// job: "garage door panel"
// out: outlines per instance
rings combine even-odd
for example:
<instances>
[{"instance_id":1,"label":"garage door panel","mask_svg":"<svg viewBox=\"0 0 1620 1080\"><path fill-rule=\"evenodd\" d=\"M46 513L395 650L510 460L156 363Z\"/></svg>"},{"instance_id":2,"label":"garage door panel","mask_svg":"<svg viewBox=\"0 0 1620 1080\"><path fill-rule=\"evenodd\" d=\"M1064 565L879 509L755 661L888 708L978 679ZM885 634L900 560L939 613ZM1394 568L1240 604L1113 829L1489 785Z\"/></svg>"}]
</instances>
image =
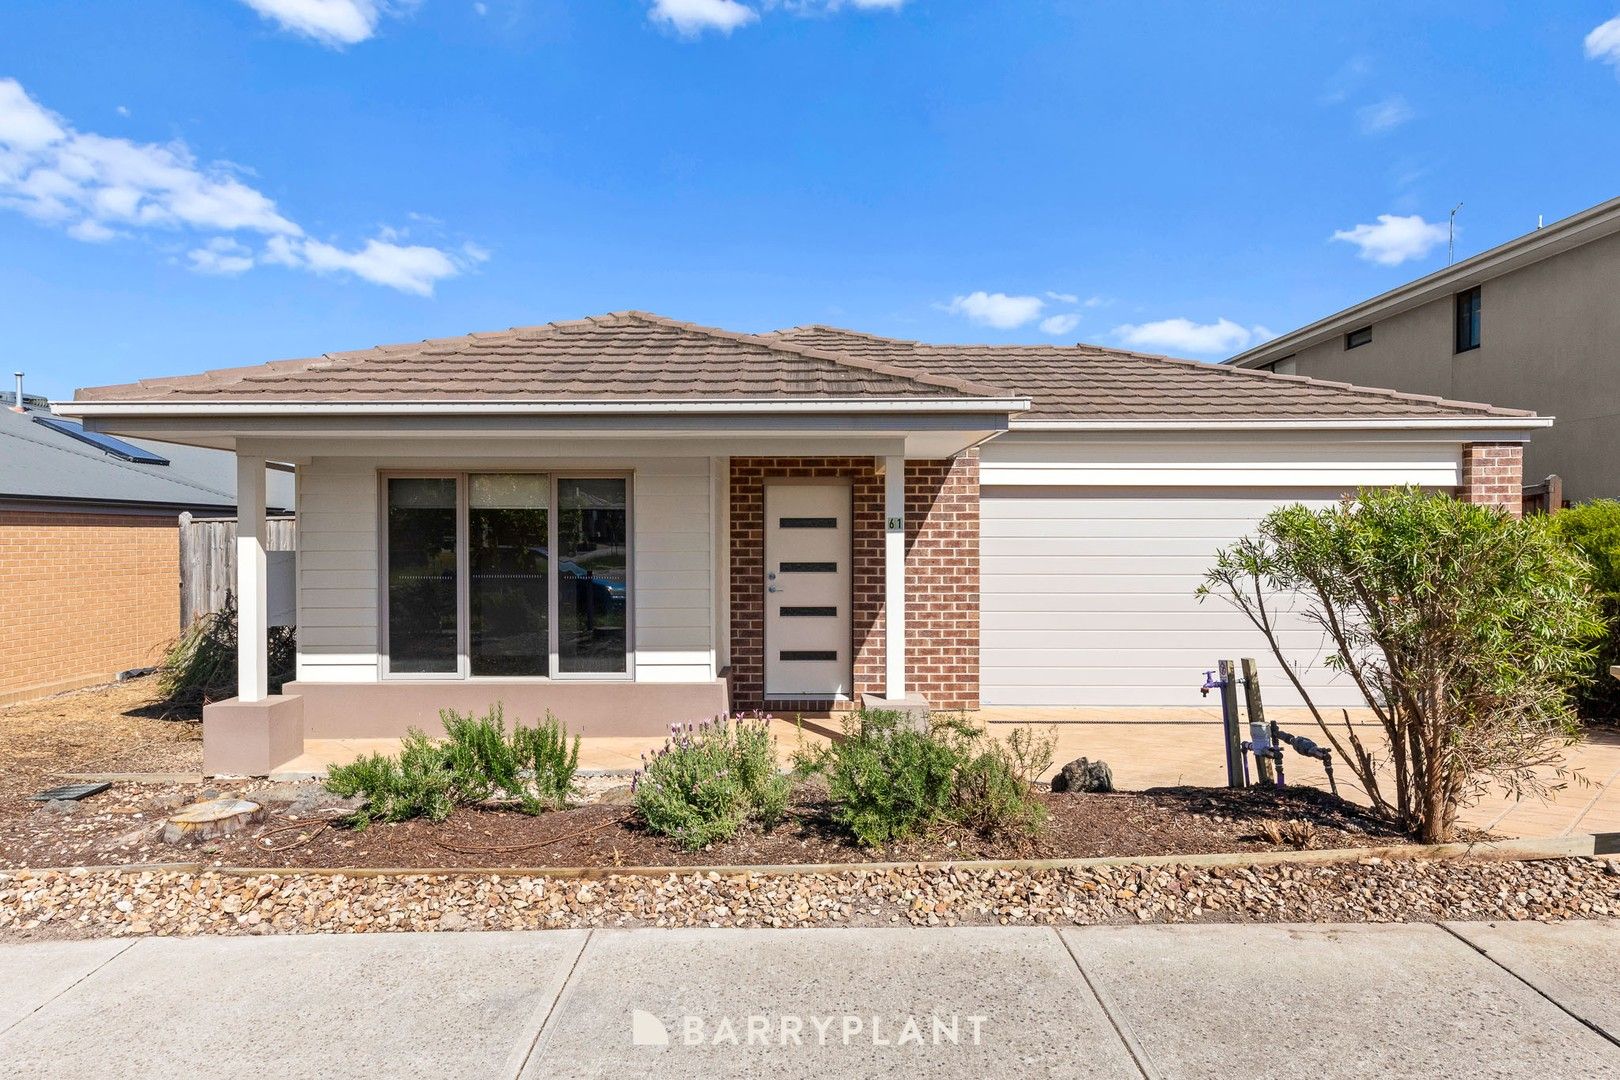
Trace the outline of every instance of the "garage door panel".
<instances>
[{"instance_id":1,"label":"garage door panel","mask_svg":"<svg viewBox=\"0 0 1620 1080\"><path fill-rule=\"evenodd\" d=\"M1329 506L1338 495L1320 488L1162 493L1147 489L986 487L981 503L981 699L991 705L1208 705L1195 693L1204 672L1222 658L1256 657L1269 703L1295 705L1298 699L1262 637L1242 615L1216 597L1200 603L1195 594L1219 549L1250 533L1267 512L1289 502ZM1324 706L1361 704L1349 682L1319 666L1329 650L1321 630L1295 614L1279 616L1285 653Z\"/></svg>"},{"instance_id":2,"label":"garage door panel","mask_svg":"<svg viewBox=\"0 0 1620 1080\"><path fill-rule=\"evenodd\" d=\"M981 572L986 575L1025 576L1055 575L1060 576L1116 576L1123 575L1153 577L1174 576L1193 583L1186 591L1191 595L1213 562L1219 543L1209 541L1207 551L1190 552L1196 542L1154 540L1143 538L1129 541L1112 541L1116 553L1108 555L1073 553L1020 556L982 556ZM1129 552L1118 550L1128 544ZM1063 552L1069 552L1069 545L1065 543Z\"/></svg>"},{"instance_id":3,"label":"garage door panel","mask_svg":"<svg viewBox=\"0 0 1620 1080\"><path fill-rule=\"evenodd\" d=\"M988 629L981 626L981 650L986 653L994 651L1045 650L1071 651L1100 649L1111 652L1149 648L1207 650L1209 633L1232 634L1253 633L1252 627L1237 623L1175 626L1169 629L1128 628L1111 623L1108 629L1081 628L1059 629L1050 627L1036 628ZM1326 637L1319 630L1304 627L1279 631L1278 638L1285 651L1305 650L1312 653L1329 648ZM1187 641L1185 646L1177 646L1177 641Z\"/></svg>"}]
</instances>

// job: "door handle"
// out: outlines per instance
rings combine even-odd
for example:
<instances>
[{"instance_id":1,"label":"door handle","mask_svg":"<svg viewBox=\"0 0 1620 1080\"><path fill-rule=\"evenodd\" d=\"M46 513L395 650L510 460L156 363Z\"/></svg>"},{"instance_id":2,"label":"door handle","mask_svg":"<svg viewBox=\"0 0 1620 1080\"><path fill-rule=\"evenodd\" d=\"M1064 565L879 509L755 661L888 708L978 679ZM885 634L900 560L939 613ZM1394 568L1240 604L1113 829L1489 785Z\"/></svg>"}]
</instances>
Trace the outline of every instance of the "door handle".
<instances>
[{"instance_id":1,"label":"door handle","mask_svg":"<svg viewBox=\"0 0 1620 1080\"><path fill-rule=\"evenodd\" d=\"M775 593L779 591L776 585L772 585L767 588L768 593Z\"/></svg>"}]
</instances>

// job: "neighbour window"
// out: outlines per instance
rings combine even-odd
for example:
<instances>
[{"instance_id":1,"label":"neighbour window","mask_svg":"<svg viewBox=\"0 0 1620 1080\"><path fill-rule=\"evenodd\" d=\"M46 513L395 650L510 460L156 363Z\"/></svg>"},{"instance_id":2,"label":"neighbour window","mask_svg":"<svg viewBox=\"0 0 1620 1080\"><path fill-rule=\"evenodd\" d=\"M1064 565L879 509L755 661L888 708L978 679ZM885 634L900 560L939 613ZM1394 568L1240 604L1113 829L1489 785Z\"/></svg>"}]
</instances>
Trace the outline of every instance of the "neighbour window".
<instances>
[{"instance_id":1,"label":"neighbour window","mask_svg":"<svg viewBox=\"0 0 1620 1080\"><path fill-rule=\"evenodd\" d=\"M1481 343L1481 287L1477 286L1464 292L1457 294L1455 298L1455 338L1454 351L1459 353L1478 348Z\"/></svg>"},{"instance_id":2,"label":"neighbour window","mask_svg":"<svg viewBox=\"0 0 1620 1080\"><path fill-rule=\"evenodd\" d=\"M542 677L563 674L624 674L628 667L628 481L622 477L561 478L527 473L478 473L436 477L391 477L386 480L386 646L389 674L491 677Z\"/></svg>"},{"instance_id":3,"label":"neighbour window","mask_svg":"<svg viewBox=\"0 0 1620 1080\"><path fill-rule=\"evenodd\" d=\"M1372 327L1365 327L1349 332L1345 338L1345 349L1353 349L1368 344L1372 341Z\"/></svg>"}]
</instances>

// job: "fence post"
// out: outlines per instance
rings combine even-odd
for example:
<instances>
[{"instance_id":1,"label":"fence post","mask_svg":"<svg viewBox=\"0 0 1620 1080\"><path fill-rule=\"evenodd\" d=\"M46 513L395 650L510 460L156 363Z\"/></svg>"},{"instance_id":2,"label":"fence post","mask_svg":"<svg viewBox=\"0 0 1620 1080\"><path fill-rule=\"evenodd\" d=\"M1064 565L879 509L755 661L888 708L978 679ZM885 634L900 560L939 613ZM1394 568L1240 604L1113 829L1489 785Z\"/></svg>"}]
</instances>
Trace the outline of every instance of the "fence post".
<instances>
[{"instance_id":1,"label":"fence post","mask_svg":"<svg viewBox=\"0 0 1620 1080\"><path fill-rule=\"evenodd\" d=\"M188 510L179 514L178 525L178 555L179 561L178 574L180 629L182 633L190 626L195 614L191 588L194 571L192 565L191 550L193 542L192 529L192 515Z\"/></svg>"},{"instance_id":2,"label":"fence post","mask_svg":"<svg viewBox=\"0 0 1620 1080\"><path fill-rule=\"evenodd\" d=\"M1256 661L1252 658L1242 658L1241 666L1250 731L1250 741L1255 749L1256 779L1260 785L1275 786L1276 778L1270 749L1274 741L1270 735L1270 728L1265 719L1258 678Z\"/></svg>"},{"instance_id":3,"label":"fence post","mask_svg":"<svg viewBox=\"0 0 1620 1080\"><path fill-rule=\"evenodd\" d=\"M1237 699L1236 670L1232 661L1223 659L1218 662L1218 670L1224 731L1226 744L1226 759L1229 788L1245 788L1241 725Z\"/></svg>"}]
</instances>

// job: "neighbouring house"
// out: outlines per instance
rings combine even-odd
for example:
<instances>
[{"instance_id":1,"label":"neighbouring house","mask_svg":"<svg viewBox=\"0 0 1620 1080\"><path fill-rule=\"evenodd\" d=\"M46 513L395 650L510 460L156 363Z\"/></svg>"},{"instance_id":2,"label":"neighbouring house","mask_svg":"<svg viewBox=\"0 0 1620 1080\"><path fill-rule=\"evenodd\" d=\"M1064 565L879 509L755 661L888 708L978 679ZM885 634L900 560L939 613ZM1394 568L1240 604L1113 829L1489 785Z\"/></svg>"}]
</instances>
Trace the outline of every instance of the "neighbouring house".
<instances>
[{"instance_id":1,"label":"neighbouring house","mask_svg":"<svg viewBox=\"0 0 1620 1080\"><path fill-rule=\"evenodd\" d=\"M509 714L531 720L549 708L583 735L658 735L669 725L735 709L818 710L864 700L927 701L934 707L1199 705L1201 672L1222 656L1265 655L1260 640L1234 612L1192 596L1216 551L1281 502L1325 504L1362 485L1413 483L1517 511L1522 444L1550 421L1530 413L1091 347L928 345L819 326L745 335L624 311L600 317L84 390L55 408L97 430L235 452L240 494L241 695L205 711L205 767L212 773L263 773L302 752L302 739L397 736L412 724L435 729L439 710L504 704ZM298 678L273 697L266 688L262 486L267 460L297 465ZM1316 657L1321 637L1300 623L1287 638L1299 662ZM1281 675L1272 672L1269 701L1288 703Z\"/></svg>"},{"instance_id":2,"label":"neighbouring house","mask_svg":"<svg viewBox=\"0 0 1620 1080\"><path fill-rule=\"evenodd\" d=\"M1525 457L1526 476L1533 482L1557 473L1567 500L1620 496L1620 371L1615 345L1620 336L1620 201L1619 197L1546 226L1300 328L1229 359L1229 365L1393 388L1404 392L1522 407L1556 419L1556 426L1534 438Z\"/></svg>"},{"instance_id":3,"label":"neighbouring house","mask_svg":"<svg viewBox=\"0 0 1620 1080\"><path fill-rule=\"evenodd\" d=\"M235 511L235 465L230 453L141 439L124 440L84 430L77 422L52 415L43 399L20 394L9 407L0 407L0 677L0 704L113 680L119 673L151 666L180 629L179 514L231 516ZM292 507L292 475L280 474L270 482L270 508Z\"/></svg>"}]
</instances>

